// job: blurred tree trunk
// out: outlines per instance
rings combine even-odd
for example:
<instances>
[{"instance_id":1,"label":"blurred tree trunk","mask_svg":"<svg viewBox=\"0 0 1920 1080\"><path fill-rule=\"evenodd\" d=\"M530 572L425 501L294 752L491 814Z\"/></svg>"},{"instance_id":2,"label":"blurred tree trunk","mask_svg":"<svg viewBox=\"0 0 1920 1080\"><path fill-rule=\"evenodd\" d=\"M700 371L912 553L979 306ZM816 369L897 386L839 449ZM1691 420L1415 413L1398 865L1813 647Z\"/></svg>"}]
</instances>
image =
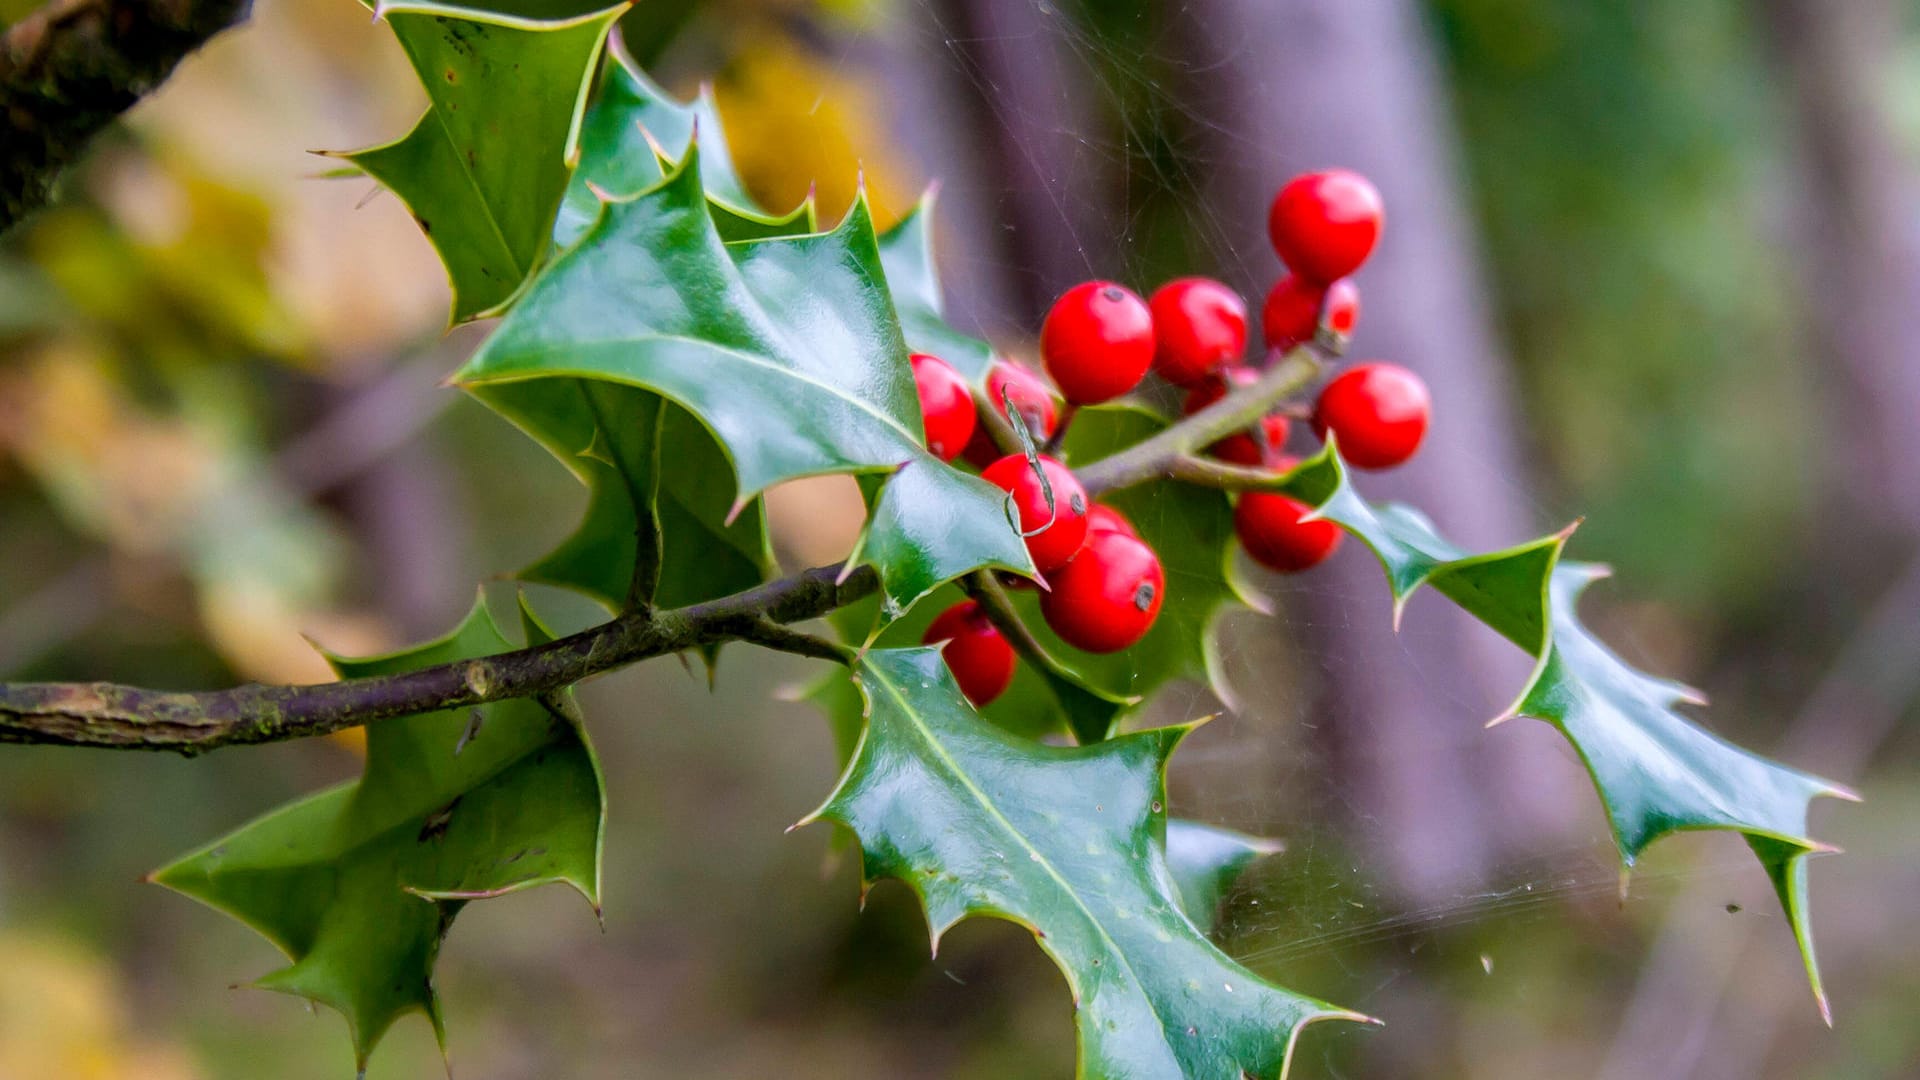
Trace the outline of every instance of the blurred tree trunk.
<instances>
[{"instance_id":1,"label":"blurred tree trunk","mask_svg":"<svg viewBox=\"0 0 1920 1080\"><path fill-rule=\"evenodd\" d=\"M1195 80L1190 95L1205 112L1213 213L1236 240L1236 265L1221 268L1250 297L1261 297L1282 271L1265 240L1265 209L1278 186L1294 173L1336 165L1360 169L1381 187L1388 210L1382 245L1358 278L1365 299L1353 356L1390 358L1420 372L1433 389L1436 420L1429 442L1415 462L1393 473L1361 479L1365 493L1418 504L1449 537L1472 549L1519 542L1558 522L1532 521L1508 373L1492 322L1450 144L1454 131L1428 31L1413 0L1194 0L1178 14ZM1514 699L1531 666L1525 657L1443 601L1416 598L1396 636L1379 566L1353 543L1298 596L1313 655L1325 657L1323 683L1309 718L1325 733L1333 760L1334 802L1351 806L1396 887L1413 902L1446 903L1485 884L1505 852L1538 852L1541 833L1588 809L1574 756L1543 725L1515 724L1487 734L1480 726Z\"/></svg>"},{"instance_id":2,"label":"blurred tree trunk","mask_svg":"<svg viewBox=\"0 0 1920 1080\"><path fill-rule=\"evenodd\" d=\"M1000 279L995 290L1003 303L1015 338L1032 335L1055 295L1115 264L1112 193L1117 183L1102 155L1086 151L1086 141L1096 124L1087 101L1093 86L1088 57L1073 48L1074 27L1056 5L1027 0L937 0L904 17L934 22L919 48L946 51L946 62L930 64L919 77L945 82L946 100L966 103L957 150L946 162L970 161L973 210L1000 241L994 260L977 269ZM985 325L999 331L1010 325L990 316Z\"/></svg>"},{"instance_id":3,"label":"blurred tree trunk","mask_svg":"<svg viewBox=\"0 0 1920 1080\"><path fill-rule=\"evenodd\" d=\"M1817 347L1811 360L1830 375L1829 426L1839 443L1834 478L1855 520L1908 541L1920 530L1920 359L1920 176L1904 155L1889 109L1901 14L1890 0L1767 0L1761 18L1798 122L1797 196L1791 203L1799 213L1801 268Z\"/></svg>"}]
</instances>

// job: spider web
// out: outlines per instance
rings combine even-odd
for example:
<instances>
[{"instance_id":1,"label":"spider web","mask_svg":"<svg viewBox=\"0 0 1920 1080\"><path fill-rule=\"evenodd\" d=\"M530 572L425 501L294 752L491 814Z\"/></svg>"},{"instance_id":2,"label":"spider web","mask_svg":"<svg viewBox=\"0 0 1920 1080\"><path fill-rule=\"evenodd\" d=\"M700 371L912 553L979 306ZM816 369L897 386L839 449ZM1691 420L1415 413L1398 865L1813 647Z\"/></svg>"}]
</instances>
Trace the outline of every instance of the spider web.
<instances>
[{"instance_id":1,"label":"spider web","mask_svg":"<svg viewBox=\"0 0 1920 1080\"><path fill-rule=\"evenodd\" d=\"M1273 617L1231 616L1221 639L1226 694L1184 681L1158 691L1141 724L1219 717L1190 741L1172 768L1175 811L1287 843L1287 851L1256 867L1228 898L1218 935L1236 958L1281 982L1390 1018L1387 1032L1333 1033L1302 1048L1315 1075L1340 1076L1356 1039L1385 1040L1366 1060L1409 1066L1434 1027L1392 1024L1401 1005L1431 1020L1433 996L1475 978L1505 985L1462 992L1463 1002L1516 1002L1536 993L1593 1003L1624 988L1572 990L1563 969L1510 960L1539 944L1578 963L1629 968L1638 951L1632 928L1657 916L1681 887L1784 934L1765 881L1733 837L1658 847L1626 891L1606 822L1574 753L1543 725L1481 730L1525 682L1529 659L1478 625L1430 598L1392 635L1385 587L1367 552L1349 541L1333 568L1258 584L1273 602ZM1244 291L1256 323L1263 289L1281 273L1263 234L1264 205L1223 207L1219 174L1276 157L1265 135L1207 102L1209 81L1249 62L1248 55L1196 62L1184 8L1158 18L1024 2L962 5L917 0L885 19L878 58L869 41L825 44L832 67L865 71L888 87L893 133L941 183L942 261L955 323L1019 354L1053 295L1080 278L1113 278L1144 292L1188 272L1220 277ZM1564 524L1575 515L1533 494L1509 454L1470 438L1457 447L1429 447L1475 475L1465 491L1423 480L1379 485L1431 511L1450 501L1457 515L1485 507L1495 524L1461 529L1473 542L1508 544ZM1343 715L1326 700L1342 686L1364 686L1392 667L1419 713L1396 724ZM1418 774L1460 777L1440 799L1469 800L1460 820L1419 820L1381 784ZM1388 309L1426 299L1368 290L1355 355L1407 340L1406 321ZM1512 423L1500 372L1487 390L1497 422ZM1268 193L1293 172L1347 161L1306 159L1266 177ZM1603 613L1600 620L1631 656L1640 653L1632 632ZM1458 314L1491 341L1483 307ZM1426 205L1406 212L1462 216L1462 207ZM1416 744L1395 740L1413 724L1422 727ZM1453 265L1476 273L1470 246ZM1420 354L1389 356L1419 370ZM1312 442L1296 429L1296 453Z\"/></svg>"}]
</instances>

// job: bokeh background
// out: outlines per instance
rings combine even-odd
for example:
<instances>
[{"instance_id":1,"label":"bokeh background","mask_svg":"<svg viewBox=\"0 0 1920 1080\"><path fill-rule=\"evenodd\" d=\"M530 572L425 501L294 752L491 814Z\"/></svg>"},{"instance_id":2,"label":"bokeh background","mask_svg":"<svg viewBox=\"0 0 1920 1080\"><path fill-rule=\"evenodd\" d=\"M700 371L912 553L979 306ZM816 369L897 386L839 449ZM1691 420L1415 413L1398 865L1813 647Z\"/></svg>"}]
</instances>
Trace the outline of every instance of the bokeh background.
<instances>
[{"instance_id":1,"label":"bokeh background","mask_svg":"<svg viewBox=\"0 0 1920 1080\"><path fill-rule=\"evenodd\" d=\"M1313 575L1267 582L1280 617L1234 621L1226 653L1239 707L1195 736L1174 768L1176 811L1287 841L1227 899L1224 946L1268 977L1389 1020L1382 1030L1314 1028L1295 1063L1300 1078L1887 1078L1920 1076L1920 738L1920 7L1909 0L1181 0L643 0L624 26L631 49L671 87L715 83L737 159L766 205L789 205L815 183L833 212L863 171L883 217L941 178L943 261L958 320L1020 354L1057 291L1094 274L1149 287L1177 273L1215 273L1257 297L1278 271L1261 229L1267 197L1290 174L1338 163L1370 173L1390 206L1355 349L1422 370L1439 400L1435 434L1421 460L1368 490L1418 503L1469 547L1509 543L1585 517L1574 551L1619 569L1586 612L1630 658L1710 690L1712 726L1746 745L1859 787L1864 806L1820 805L1815 833L1849 850L1813 866L1814 921L1838 1022L1822 1027L1763 877L1735 837L1689 836L1657 845L1622 902L1605 822L1571 752L1540 724L1481 730L1525 680L1524 657L1435 604L1416 603L1396 638L1377 571L1356 544ZM0 678L111 678L178 687L326 677L305 638L363 652L434 634L563 534L584 498L541 449L439 383L478 336L443 333L445 279L400 205L304 153L381 142L410 126L422 99L390 37L350 0L258 0L251 25L219 38L103 141L60 205L0 242ZM783 834L832 784L835 759L824 724L777 693L811 674L805 661L734 648L706 673L659 661L584 690L613 798L604 928L574 895L551 889L469 907L440 964L460 1077L1058 1078L1072 1073L1071 1017L1063 983L1023 932L968 923L929 961L923 921L905 890L883 886L859 914L855 874L822 829ZM342 1078L352 1070L340 1019L268 993L230 989L279 963L271 947L238 925L138 881L143 872L268 807L357 770L351 738L179 759L40 749L0 751L0 1079ZM818 482L775 493L781 557L792 565L830 561L853 535L847 487ZM427 1024L405 1020L375 1057L376 1080L441 1075ZM1190 686L1157 701L1151 719L1194 718L1222 706ZM592 617L579 600L540 593L560 623Z\"/></svg>"}]
</instances>

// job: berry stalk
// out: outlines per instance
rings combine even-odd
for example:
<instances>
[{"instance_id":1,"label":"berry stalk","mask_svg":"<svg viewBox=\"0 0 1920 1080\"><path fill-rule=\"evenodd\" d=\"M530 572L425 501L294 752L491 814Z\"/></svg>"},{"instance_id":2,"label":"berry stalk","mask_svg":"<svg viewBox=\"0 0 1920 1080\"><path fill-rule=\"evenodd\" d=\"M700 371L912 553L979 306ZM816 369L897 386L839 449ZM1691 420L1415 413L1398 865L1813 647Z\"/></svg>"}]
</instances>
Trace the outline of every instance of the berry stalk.
<instances>
[{"instance_id":1,"label":"berry stalk","mask_svg":"<svg viewBox=\"0 0 1920 1080\"><path fill-rule=\"evenodd\" d=\"M1173 475L1182 458L1194 458L1201 449L1233 433L1252 426L1277 405L1307 388L1322 374L1325 364L1312 349L1305 346L1294 349L1250 386L1200 410L1149 439L1079 470L1078 476L1090 496ZM1254 474L1259 470L1241 469L1233 471Z\"/></svg>"}]
</instances>

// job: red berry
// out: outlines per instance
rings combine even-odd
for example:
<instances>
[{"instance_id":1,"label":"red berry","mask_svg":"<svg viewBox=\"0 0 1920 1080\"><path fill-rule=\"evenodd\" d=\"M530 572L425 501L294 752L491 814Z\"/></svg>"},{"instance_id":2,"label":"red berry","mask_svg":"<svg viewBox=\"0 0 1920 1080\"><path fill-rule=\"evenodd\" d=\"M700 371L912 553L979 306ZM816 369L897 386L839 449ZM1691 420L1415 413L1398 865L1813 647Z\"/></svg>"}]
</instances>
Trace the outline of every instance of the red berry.
<instances>
[{"instance_id":1,"label":"red berry","mask_svg":"<svg viewBox=\"0 0 1920 1080\"><path fill-rule=\"evenodd\" d=\"M1283 448L1291 425L1283 415L1269 414L1247 432L1230 435L1207 447L1207 453L1220 460L1235 464L1254 467L1269 463ZM1259 374L1249 368L1235 367L1190 389L1183 407L1184 414L1190 415L1222 399L1230 389L1237 390L1258 381Z\"/></svg>"},{"instance_id":2,"label":"red berry","mask_svg":"<svg viewBox=\"0 0 1920 1080\"><path fill-rule=\"evenodd\" d=\"M1426 385L1417 375L1398 365L1372 362L1355 366L1332 380L1320 393L1312 420L1316 433L1324 440L1329 429L1335 433L1342 458L1361 469L1383 469L1398 465L1411 458L1424 440L1431 413L1431 399Z\"/></svg>"},{"instance_id":3,"label":"red berry","mask_svg":"<svg viewBox=\"0 0 1920 1080\"><path fill-rule=\"evenodd\" d=\"M975 600L965 600L945 610L931 623L922 640L923 645L943 642L942 655L962 691L974 705L983 707L1002 694L1008 687L1014 674L1016 661L1014 650Z\"/></svg>"},{"instance_id":4,"label":"red berry","mask_svg":"<svg viewBox=\"0 0 1920 1080\"><path fill-rule=\"evenodd\" d=\"M1095 503L1090 509L1088 515L1088 537L1101 532L1118 532L1138 538L1138 534L1134 527L1121 512L1108 505Z\"/></svg>"},{"instance_id":5,"label":"red berry","mask_svg":"<svg viewBox=\"0 0 1920 1080\"><path fill-rule=\"evenodd\" d=\"M1154 359L1155 338L1152 314L1144 301L1135 293L1113 282L1091 281L1072 287L1055 302L1044 322L1041 334L1042 364L1071 404L1095 404L1120 396L1135 388Z\"/></svg>"},{"instance_id":6,"label":"red berry","mask_svg":"<svg viewBox=\"0 0 1920 1080\"><path fill-rule=\"evenodd\" d=\"M1155 341L1154 368L1162 378L1176 385L1188 385L1241 358L1247 339L1247 308L1239 296L1224 284L1208 278L1192 277L1174 280L1157 290L1149 300Z\"/></svg>"},{"instance_id":7,"label":"red berry","mask_svg":"<svg viewBox=\"0 0 1920 1080\"><path fill-rule=\"evenodd\" d=\"M1360 313L1360 294L1357 286L1350 279L1342 278L1328 287L1326 300L1321 316L1321 324L1344 343L1355 331Z\"/></svg>"},{"instance_id":8,"label":"red berry","mask_svg":"<svg viewBox=\"0 0 1920 1080\"><path fill-rule=\"evenodd\" d=\"M1138 642L1150 629L1162 605L1165 583L1161 564L1152 549L1140 539L1117 531L1103 531L1090 536L1084 550L1053 578L1051 591L1041 596L1041 611L1049 627L1063 640L1081 650L1094 653L1118 652Z\"/></svg>"},{"instance_id":9,"label":"red berry","mask_svg":"<svg viewBox=\"0 0 1920 1080\"><path fill-rule=\"evenodd\" d=\"M988 396L1002 417L1007 417L1005 400L1010 397L1036 442L1044 443L1057 428L1057 411L1053 390L1039 375L1024 367L1008 362L996 361L990 369L987 381ZM978 467L985 468L1001 457L1003 453L994 445L983 424L977 426L965 450L966 459Z\"/></svg>"},{"instance_id":10,"label":"red berry","mask_svg":"<svg viewBox=\"0 0 1920 1080\"><path fill-rule=\"evenodd\" d=\"M1354 272L1366 259L1377 242L1383 223L1383 202L1377 189L1362 175L1342 168L1296 176L1279 191L1269 211L1269 233L1275 250L1290 269L1303 278L1326 285Z\"/></svg>"},{"instance_id":11,"label":"red berry","mask_svg":"<svg viewBox=\"0 0 1920 1080\"><path fill-rule=\"evenodd\" d=\"M1246 433L1238 433L1219 440L1207 448L1208 455L1226 463L1250 467L1270 465L1282 454L1291 425L1286 417L1272 413L1262 418L1255 428Z\"/></svg>"},{"instance_id":12,"label":"red berry","mask_svg":"<svg viewBox=\"0 0 1920 1080\"><path fill-rule=\"evenodd\" d=\"M1065 465L1047 456L1038 457L1054 499L1051 512L1039 477L1024 455L1016 454L1001 458L982 472L983 479L1012 494L1030 557L1043 575L1063 567L1079 552L1086 538L1089 500L1082 486Z\"/></svg>"},{"instance_id":13,"label":"red berry","mask_svg":"<svg viewBox=\"0 0 1920 1080\"><path fill-rule=\"evenodd\" d=\"M961 452L972 436L977 420L970 390L965 381L951 366L936 356L915 353L910 358L920 402L928 449L943 461L950 461Z\"/></svg>"},{"instance_id":14,"label":"red berry","mask_svg":"<svg viewBox=\"0 0 1920 1080\"><path fill-rule=\"evenodd\" d=\"M1350 279L1343 278L1325 287L1296 275L1286 275L1269 292L1263 311L1263 331L1268 348L1284 351L1314 340L1322 326L1343 341L1353 333L1359 314L1359 291Z\"/></svg>"},{"instance_id":15,"label":"red berry","mask_svg":"<svg viewBox=\"0 0 1920 1080\"><path fill-rule=\"evenodd\" d=\"M1281 493L1249 492L1241 495L1235 509L1235 531L1249 556L1262 565L1281 572L1295 572L1307 569L1324 560L1339 546L1342 534L1337 526L1325 520L1301 521L1312 509L1305 504Z\"/></svg>"}]
</instances>

